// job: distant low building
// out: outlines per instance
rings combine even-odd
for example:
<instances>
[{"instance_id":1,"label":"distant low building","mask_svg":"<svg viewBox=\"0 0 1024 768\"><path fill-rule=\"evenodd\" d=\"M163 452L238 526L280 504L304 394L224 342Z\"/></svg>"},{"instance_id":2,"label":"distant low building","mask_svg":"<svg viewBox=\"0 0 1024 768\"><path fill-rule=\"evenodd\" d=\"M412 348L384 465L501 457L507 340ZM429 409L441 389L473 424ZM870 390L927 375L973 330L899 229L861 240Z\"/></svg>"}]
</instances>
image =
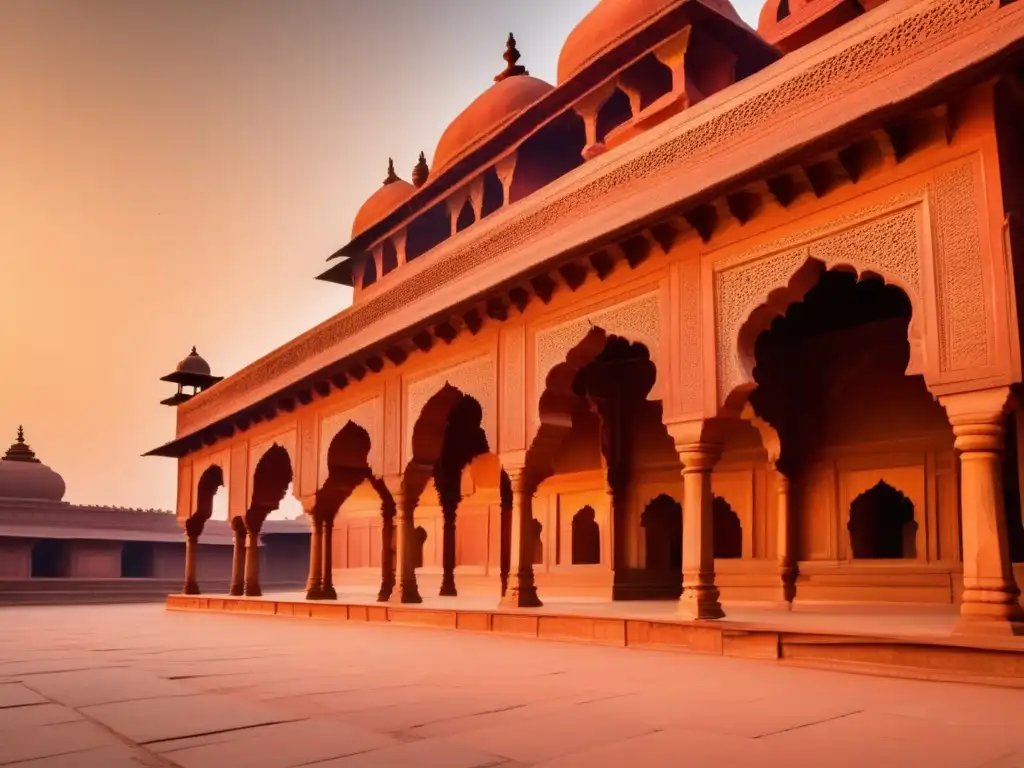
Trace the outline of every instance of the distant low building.
<instances>
[{"instance_id":1,"label":"distant low building","mask_svg":"<svg viewBox=\"0 0 1024 768\"><path fill-rule=\"evenodd\" d=\"M41 462L26 442L20 426L17 438L0 460L0 603L115 601L158 598L180 590L185 553L185 537L172 511L72 504L63 501L66 487L62 476ZM276 521L267 523L261 538L262 560L268 588L303 585L308 571L309 529L303 521ZM197 554L197 568L201 580L213 584L221 580L226 588L230 579L234 534L226 521L209 521Z\"/></svg>"}]
</instances>

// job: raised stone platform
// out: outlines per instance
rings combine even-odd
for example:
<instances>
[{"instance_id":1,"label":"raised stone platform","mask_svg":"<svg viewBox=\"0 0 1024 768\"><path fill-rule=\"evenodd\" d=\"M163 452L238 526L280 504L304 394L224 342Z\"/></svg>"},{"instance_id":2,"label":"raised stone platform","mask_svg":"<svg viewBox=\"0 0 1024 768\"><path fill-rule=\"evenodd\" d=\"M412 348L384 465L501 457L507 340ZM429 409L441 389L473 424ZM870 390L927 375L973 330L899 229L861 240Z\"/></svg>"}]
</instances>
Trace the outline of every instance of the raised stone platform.
<instances>
[{"instance_id":1,"label":"raised stone platform","mask_svg":"<svg viewBox=\"0 0 1024 768\"><path fill-rule=\"evenodd\" d=\"M169 610L222 612L293 618L384 623L666 651L671 650L767 660L785 664L895 677L964 682L1024 688L1024 638L950 635L957 615L947 607L803 604L790 611L772 611L756 605L726 605L727 620L698 622L679 616L672 601L616 602L549 602L542 608L522 611L497 608L496 600L470 597L426 598L421 605L376 604L371 594L344 594L336 601L306 601L301 593L280 593L251 598L216 595L168 595L167 606Z\"/></svg>"}]
</instances>

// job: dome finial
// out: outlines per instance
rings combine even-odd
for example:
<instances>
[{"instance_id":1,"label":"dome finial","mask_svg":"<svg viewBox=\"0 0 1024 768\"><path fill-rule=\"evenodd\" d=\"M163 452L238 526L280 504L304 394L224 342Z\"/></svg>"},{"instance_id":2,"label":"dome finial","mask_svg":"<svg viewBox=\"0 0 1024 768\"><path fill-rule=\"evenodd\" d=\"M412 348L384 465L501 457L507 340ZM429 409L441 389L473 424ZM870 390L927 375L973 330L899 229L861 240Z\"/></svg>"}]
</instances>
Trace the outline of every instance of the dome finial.
<instances>
[{"instance_id":1,"label":"dome finial","mask_svg":"<svg viewBox=\"0 0 1024 768\"><path fill-rule=\"evenodd\" d=\"M40 463L32 450L25 442L23 426L19 425L17 433L17 438L0 460L9 461L17 461L33 463Z\"/></svg>"},{"instance_id":2,"label":"dome finial","mask_svg":"<svg viewBox=\"0 0 1024 768\"><path fill-rule=\"evenodd\" d=\"M389 158L388 166L387 175L383 183L385 186L400 180L395 171L394 162L392 158Z\"/></svg>"},{"instance_id":3,"label":"dome finial","mask_svg":"<svg viewBox=\"0 0 1024 768\"><path fill-rule=\"evenodd\" d=\"M24 444L25 441L24 436L23 426L19 425L17 432L17 443Z\"/></svg>"},{"instance_id":4,"label":"dome finial","mask_svg":"<svg viewBox=\"0 0 1024 768\"><path fill-rule=\"evenodd\" d=\"M506 44L506 50L502 56L506 62L506 69L494 77L494 82L499 82L511 77L529 74L525 67L517 64L521 56L516 46L516 41L513 34L509 33Z\"/></svg>"},{"instance_id":5,"label":"dome finial","mask_svg":"<svg viewBox=\"0 0 1024 768\"><path fill-rule=\"evenodd\" d=\"M198 355L197 350L195 345L193 345L191 349L191 355L196 356Z\"/></svg>"},{"instance_id":6,"label":"dome finial","mask_svg":"<svg viewBox=\"0 0 1024 768\"><path fill-rule=\"evenodd\" d=\"M411 177L412 183L417 187L422 187L429 177L429 168L426 161L425 154L421 150L418 161L412 172Z\"/></svg>"}]
</instances>

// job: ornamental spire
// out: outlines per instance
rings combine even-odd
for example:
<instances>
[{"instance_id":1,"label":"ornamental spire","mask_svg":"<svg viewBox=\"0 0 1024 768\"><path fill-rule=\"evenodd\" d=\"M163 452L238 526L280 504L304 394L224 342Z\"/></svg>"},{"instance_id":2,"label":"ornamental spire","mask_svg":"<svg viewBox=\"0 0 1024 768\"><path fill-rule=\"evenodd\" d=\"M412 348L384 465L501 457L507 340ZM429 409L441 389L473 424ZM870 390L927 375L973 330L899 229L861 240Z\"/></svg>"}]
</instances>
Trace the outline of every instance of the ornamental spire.
<instances>
[{"instance_id":1,"label":"ornamental spire","mask_svg":"<svg viewBox=\"0 0 1024 768\"><path fill-rule=\"evenodd\" d=\"M31 449L25 442L23 427L19 425L17 435L16 442L12 444L4 456L0 458L3 461L15 461L33 463L40 463L39 460Z\"/></svg>"},{"instance_id":2,"label":"ornamental spire","mask_svg":"<svg viewBox=\"0 0 1024 768\"><path fill-rule=\"evenodd\" d=\"M395 171L394 162L392 158L389 158L388 168L387 175L383 183L385 186L400 180L397 175Z\"/></svg>"},{"instance_id":3,"label":"ornamental spire","mask_svg":"<svg viewBox=\"0 0 1024 768\"><path fill-rule=\"evenodd\" d=\"M516 41L513 34L509 33L503 58L506 62L506 69L494 77L494 82L499 82L514 76L528 75L529 74L525 67L517 64L521 56L516 46Z\"/></svg>"},{"instance_id":4,"label":"ornamental spire","mask_svg":"<svg viewBox=\"0 0 1024 768\"><path fill-rule=\"evenodd\" d=\"M429 176L429 168L427 164L424 152L420 151L419 159L411 174L412 183L417 187L421 187L427 180Z\"/></svg>"}]
</instances>

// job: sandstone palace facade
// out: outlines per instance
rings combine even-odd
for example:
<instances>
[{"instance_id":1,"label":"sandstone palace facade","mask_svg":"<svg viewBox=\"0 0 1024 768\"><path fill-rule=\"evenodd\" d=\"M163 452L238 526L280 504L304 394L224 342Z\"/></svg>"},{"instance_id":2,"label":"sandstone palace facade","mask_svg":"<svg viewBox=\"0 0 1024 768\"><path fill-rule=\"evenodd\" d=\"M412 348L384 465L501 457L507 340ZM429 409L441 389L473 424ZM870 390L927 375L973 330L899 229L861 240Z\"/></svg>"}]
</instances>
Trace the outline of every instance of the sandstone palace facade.
<instances>
[{"instance_id":1,"label":"sandstone palace facade","mask_svg":"<svg viewBox=\"0 0 1024 768\"><path fill-rule=\"evenodd\" d=\"M221 487L238 537L230 592L260 594L258 562L245 548L287 492L300 498L311 524L308 598L331 599L341 590L373 589L381 600L417 602L425 595L486 594L510 607L537 607L548 595L622 600L678 597L683 614L720 619L731 601L958 604L963 631L1014 631L1022 615L1013 562L1024 559L1021 517L1021 309L1024 239L1024 1L982 0L768 0L755 33L725 0L602 0L565 41L554 85L529 76L511 35L496 82L452 122L428 163L423 155L406 182L391 168L321 278L354 287L354 305L221 382L196 355L181 363L175 440L151 452L178 460L177 514L194 549ZM190 559L185 590L198 591L195 559Z\"/></svg>"}]
</instances>

